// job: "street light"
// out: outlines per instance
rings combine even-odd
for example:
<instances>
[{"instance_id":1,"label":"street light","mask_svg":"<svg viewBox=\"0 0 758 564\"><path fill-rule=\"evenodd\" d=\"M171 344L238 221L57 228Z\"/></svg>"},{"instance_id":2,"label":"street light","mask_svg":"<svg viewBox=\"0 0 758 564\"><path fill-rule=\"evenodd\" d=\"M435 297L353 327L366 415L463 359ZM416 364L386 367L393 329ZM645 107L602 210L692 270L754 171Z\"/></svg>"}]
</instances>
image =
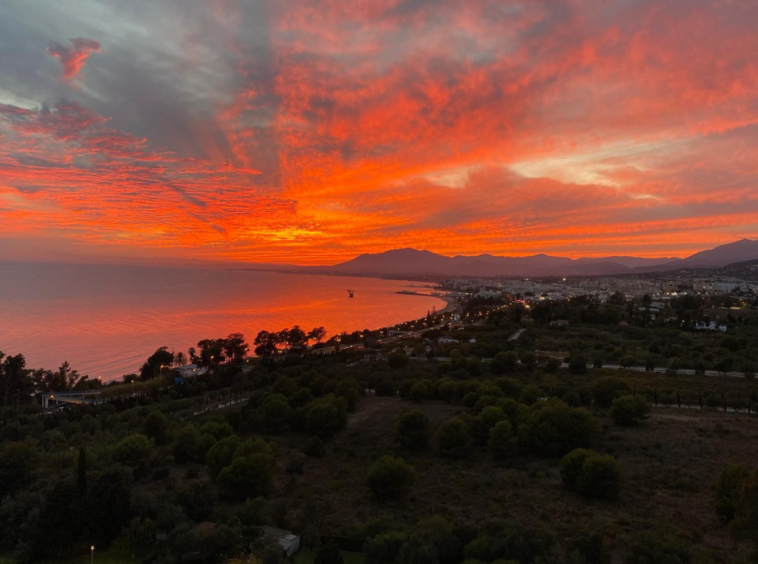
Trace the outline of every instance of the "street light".
<instances>
[{"instance_id":1,"label":"street light","mask_svg":"<svg viewBox=\"0 0 758 564\"><path fill-rule=\"evenodd\" d=\"M91 564L93 564L94 558L94 554L95 546L93 545L91 545Z\"/></svg>"}]
</instances>

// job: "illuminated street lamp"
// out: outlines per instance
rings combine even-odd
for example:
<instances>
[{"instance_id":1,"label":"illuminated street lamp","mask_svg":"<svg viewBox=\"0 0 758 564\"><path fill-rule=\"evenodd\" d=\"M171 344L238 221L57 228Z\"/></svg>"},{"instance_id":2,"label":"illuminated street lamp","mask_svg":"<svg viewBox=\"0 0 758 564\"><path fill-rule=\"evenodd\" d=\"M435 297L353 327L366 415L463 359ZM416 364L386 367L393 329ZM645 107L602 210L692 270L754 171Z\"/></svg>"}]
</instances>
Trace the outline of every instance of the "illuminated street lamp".
<instances>
[{"instance_id":1,"label":"illuminated street lamp","mask_svg":"<svg viewBox=\"0 0 758 564\"><path fill-rule=\"evenodd\" d=\"M93 545L91 545L91 564L93 564L94 560L94 554L95 546Z\"/></svg>"}]
</instances>

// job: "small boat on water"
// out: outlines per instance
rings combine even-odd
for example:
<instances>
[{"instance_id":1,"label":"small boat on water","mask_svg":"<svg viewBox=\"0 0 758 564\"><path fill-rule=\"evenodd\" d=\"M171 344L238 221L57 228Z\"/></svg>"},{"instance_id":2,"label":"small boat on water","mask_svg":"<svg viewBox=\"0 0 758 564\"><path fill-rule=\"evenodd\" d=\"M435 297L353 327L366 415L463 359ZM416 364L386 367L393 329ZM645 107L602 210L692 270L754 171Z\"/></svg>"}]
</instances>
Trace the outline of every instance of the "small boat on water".
<instances>
[{"instance_id":1,"label":"small boat on water","mask_svg":"<svg viewBox=\"0 0 758 564\"><path fill-rule=\"evenodd\" d=\"M347 289L349 290L347 290L350 299L354 297L354 290Z\"/></svg>"}]
</instances>

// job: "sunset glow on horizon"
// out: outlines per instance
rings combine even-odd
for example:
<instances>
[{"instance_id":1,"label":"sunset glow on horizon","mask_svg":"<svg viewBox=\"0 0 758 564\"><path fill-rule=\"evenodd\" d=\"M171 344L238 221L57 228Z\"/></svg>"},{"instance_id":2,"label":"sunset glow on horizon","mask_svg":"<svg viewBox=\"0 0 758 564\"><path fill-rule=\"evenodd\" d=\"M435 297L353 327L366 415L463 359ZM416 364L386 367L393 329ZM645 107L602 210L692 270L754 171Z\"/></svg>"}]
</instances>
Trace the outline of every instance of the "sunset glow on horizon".
<instances>
[{"instance_id":1,"label":"sunset glow on horizon","mask_svg":"<svg viewBox=\"0 0 758 564\"><path fill-rule=\"evenodd\" d=\"M0 12L0 260L169 259L330 265L366 252L411 247L447 254L599 256L683 256L758 233L758 3L753 0L503 0L272 1L62 2L6 2Z\"/></svg>"}]
</instances>

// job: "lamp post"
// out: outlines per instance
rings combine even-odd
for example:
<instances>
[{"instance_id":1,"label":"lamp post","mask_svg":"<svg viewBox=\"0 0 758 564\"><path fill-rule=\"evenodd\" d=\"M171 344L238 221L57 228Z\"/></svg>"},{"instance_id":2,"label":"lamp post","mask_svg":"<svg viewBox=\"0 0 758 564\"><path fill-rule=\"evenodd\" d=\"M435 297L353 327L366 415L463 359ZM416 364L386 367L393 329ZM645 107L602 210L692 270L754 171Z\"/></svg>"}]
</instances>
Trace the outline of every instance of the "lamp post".
<instances>
[{"instance_id":1,"label":"lamp post","mask_svg":"<svg viewBox=\"0 0 758 564\"><path fill-rule=\"evenodd\" d=\"M95 546L93 545L91 545L91 564L93 564L94 560L94 554Z\"/></svg>"}]
</instances>

